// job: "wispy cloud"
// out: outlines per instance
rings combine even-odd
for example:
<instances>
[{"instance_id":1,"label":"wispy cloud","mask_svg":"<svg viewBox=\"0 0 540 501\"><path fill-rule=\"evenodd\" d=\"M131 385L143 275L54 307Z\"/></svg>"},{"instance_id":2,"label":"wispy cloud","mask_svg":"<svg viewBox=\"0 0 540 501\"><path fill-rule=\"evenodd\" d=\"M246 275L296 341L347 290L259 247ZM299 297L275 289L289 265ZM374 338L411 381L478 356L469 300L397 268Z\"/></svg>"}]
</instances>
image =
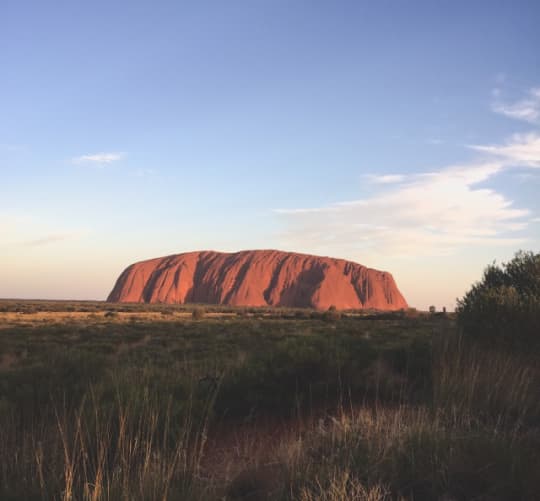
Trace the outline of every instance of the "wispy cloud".
<instances>
[{"instance_id":1,"label":"wispy cloud","mask_svg":"<svg viewBox=\"0 0 540 501\"><path fill-rule=\"evenodd\" d=\"M51 234L28 240L20 242L19 245L26 247L36 247L53 243L67 240L77 238L82 235L79 233L58 233L54 234Z\"/></svg>"},{"instance_id":2,"label":"wispy cloud","mask_svg":"<svg viewBox=\"0 0 540 501\"><path fill-rule=\"evenodd\" d=\"M83 228L71 228L59 227L56 223L49 221L30 215L11 212L0 212L0 234L2 237L0 240L0 251L5 250L14 250L26 248L38 247L70 240L76 240L84 237L88 234L88 230Z\"/></svg>"},{"instance_id":3,"label":"wispy cloud","mask_svg":"<svg viewBox=\"0 0 540 501\"><path fill-rule=\"evenodd\" d=\"M479 185L506 170L508 157L519 158L529 166L534 158L525 153L529 149L521 150L518 145L528 144L533 138L514 137L507 145L475 148L494 157L480 162L448 167L434 172L411 174L405 178L401 176L373 176L374 180L384 180L378 193L371 196L321 207L277 211L287 228L281 235L284 246L312 252L352 256L357 255L380 262L380 256L397 257L442 256L475 246L520 246L526 241L518 232L526 229L529 222L529 210L514 207L513 202L502 194Z\"/></svg>"},{"instance_id":4,"label":"wispy cloud","mask_svg":"<svg viewBox=\"0 0 540 501\"><path fill-rule=\"evenodd\" d=\"M384 175L368 175L366 176L369 181L376 184L391 184L401 182L404 180L404 176L396 174L388 174Z\"/></svg>"},{"instance_id":5,"label":"wispy cloud","mask_svg":"<svg viewBox=\"0 0 540 501\"><path fill-rule=\"evenodd\" d=\"M540 87L530 88L525 97L514 102L503 102L500 98L502 91L498 88L494 89L492 93L494 100L491 106L493 111L511 118L524 121L535 124L540 122Z\"/></svg>"},{"instance_id":6,"label":"wispy cloud","mask_svg":"<svg viewBox=\"0 0 540 501\"><path fill-rule=\"evenodd\" d=\"M474 145L470 146L472 149L499 157L505 163L511 165L518 165L532 167L540 167L540 134L533 132L525 134L514 134L505 144L499 145Z\"/></svg>"},{"instance_id":7,"label":"wispy cloud","mask_svg":"<svg viewBox=\"0 0 540 501\"><path fill-rule=\"evenodd\" d=\"M112 163L121 159L126 155L120 152L101 152L101 153L82 155L83 156L74 157L71 161L75 164L84 164L103 165Z\"/></svg>"}]
</instances>

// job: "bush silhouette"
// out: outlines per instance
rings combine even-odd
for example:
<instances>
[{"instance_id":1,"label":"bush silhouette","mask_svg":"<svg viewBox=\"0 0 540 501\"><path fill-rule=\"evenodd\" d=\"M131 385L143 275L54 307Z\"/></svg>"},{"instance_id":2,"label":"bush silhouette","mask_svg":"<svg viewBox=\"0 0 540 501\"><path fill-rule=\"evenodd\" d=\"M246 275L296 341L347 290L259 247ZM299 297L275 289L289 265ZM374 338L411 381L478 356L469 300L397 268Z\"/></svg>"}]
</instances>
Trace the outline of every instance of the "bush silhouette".
<instances>
[{"instance_id":1,"label":"bush silhouette","mask_svg":"<svg viewBox=\"0 0 540 501\"><path fill-rule=\"evenodd\" d=\"M516 254L512 260L499 266L494 263L486 268L481 281L473 285L462 299L458 299L456 312L459 325L464 335L469 338L516 348L531 348L540 346L540 254L521 251Z\"/></svg>"},{"instance_id":2,"label":"bush silhouette","mask_svg":"<svg viewBox=\"0 0 540 501\"><path fill-rule=\"evenodd\" d=\"M331 305L326 312L323 313L323 319L328 322L333 322L338 320L341 318L341 314L334 305Z\"/></svg>"}]
</instances>

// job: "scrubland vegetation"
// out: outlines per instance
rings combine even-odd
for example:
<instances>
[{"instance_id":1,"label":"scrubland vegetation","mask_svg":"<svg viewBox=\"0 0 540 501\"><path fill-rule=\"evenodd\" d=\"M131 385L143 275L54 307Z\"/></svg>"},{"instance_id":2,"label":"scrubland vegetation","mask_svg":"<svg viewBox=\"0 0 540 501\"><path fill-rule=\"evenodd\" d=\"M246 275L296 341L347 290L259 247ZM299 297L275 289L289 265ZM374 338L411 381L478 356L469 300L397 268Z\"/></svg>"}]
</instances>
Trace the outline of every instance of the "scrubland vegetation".
<instances>
[{"instance_id":1,"label":"scrubland vegetation","mask_svg":"<svg viewBox=\"0 0 540 501\"><path fill-rule=\"evenodd\" d=\"M1 301L0 310L0 500L203 500L222 499L331 500L536 499L540 498L540 366L535 340L538 311L534 306L535 284L522 288L521 279L496 285L502 295L526 313L507 315L493 303L492 268L511 275L512 266L530 266L522 276L530 278L540 257L523 253L505 267L492 266L459 305L458 316L410 311L383 315L299 310L241 309L210 307L89 303ZM503 317L475 337L485 312ZM491 328L503 342L488 337Z\"/></svg>"}]
</instances>

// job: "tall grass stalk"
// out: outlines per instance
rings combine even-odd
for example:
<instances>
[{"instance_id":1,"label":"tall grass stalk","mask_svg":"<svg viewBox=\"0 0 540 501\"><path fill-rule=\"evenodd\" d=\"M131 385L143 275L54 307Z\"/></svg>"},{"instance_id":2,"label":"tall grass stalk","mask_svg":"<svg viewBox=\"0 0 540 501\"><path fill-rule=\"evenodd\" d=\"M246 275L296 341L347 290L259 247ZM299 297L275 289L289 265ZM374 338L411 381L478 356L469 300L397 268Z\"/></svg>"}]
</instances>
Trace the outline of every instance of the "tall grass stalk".
<instances>
[{"instance_id":1,"label":"tall grass stalk","mask_svg":"<svg viewBox=\"0 0 540 501\"><path fill-rule=\"evenodd\" d=\"M199 498L201 494L199 482L201 459L205 451L208 423L213 396L207 400L202 417L196 420L190 407L180 421L173 422L171 398L165 405L143 390L143 400L131 401L118 394L115 402L104 405L91 389L76 410L66 406L55 410L55 420L46 426L40 423L30 429L20 430L15 419L3 419L2 439L0 439L0 453L4 459L14 458L10 468L7 460L2 461L2 496L18 499L58 499L64 501L83 500L87 501L108 500L158 500ZM22 441L7 439L11 436L22 437Z\"/></svg>"}]
</instances>

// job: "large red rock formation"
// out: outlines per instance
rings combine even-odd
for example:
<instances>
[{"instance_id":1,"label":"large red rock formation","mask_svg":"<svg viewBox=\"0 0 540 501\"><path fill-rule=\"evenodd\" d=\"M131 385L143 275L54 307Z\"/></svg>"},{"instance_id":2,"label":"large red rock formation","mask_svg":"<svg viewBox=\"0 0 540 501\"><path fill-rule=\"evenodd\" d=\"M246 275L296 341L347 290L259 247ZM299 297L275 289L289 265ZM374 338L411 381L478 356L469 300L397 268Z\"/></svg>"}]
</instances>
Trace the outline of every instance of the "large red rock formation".
<instances>
[{"instance_id":1,"label":"large red rock formation","mask_svg":"<svg viewBox=\"0 0 540 501\"><path fill-rule=\"evenodd\" d=\"M390 273L376 270L345 260L272 250L257 250L232 253L223 253L211 251L190 252L134 263L122 272L108 298L112 302L179 303L202 303L245 306L268 306L307 307L326 309L333 305L339 309L351 309L370 308L382 310L394 310L406 308L407 304Z\"/></svg>"}]
</instances>

